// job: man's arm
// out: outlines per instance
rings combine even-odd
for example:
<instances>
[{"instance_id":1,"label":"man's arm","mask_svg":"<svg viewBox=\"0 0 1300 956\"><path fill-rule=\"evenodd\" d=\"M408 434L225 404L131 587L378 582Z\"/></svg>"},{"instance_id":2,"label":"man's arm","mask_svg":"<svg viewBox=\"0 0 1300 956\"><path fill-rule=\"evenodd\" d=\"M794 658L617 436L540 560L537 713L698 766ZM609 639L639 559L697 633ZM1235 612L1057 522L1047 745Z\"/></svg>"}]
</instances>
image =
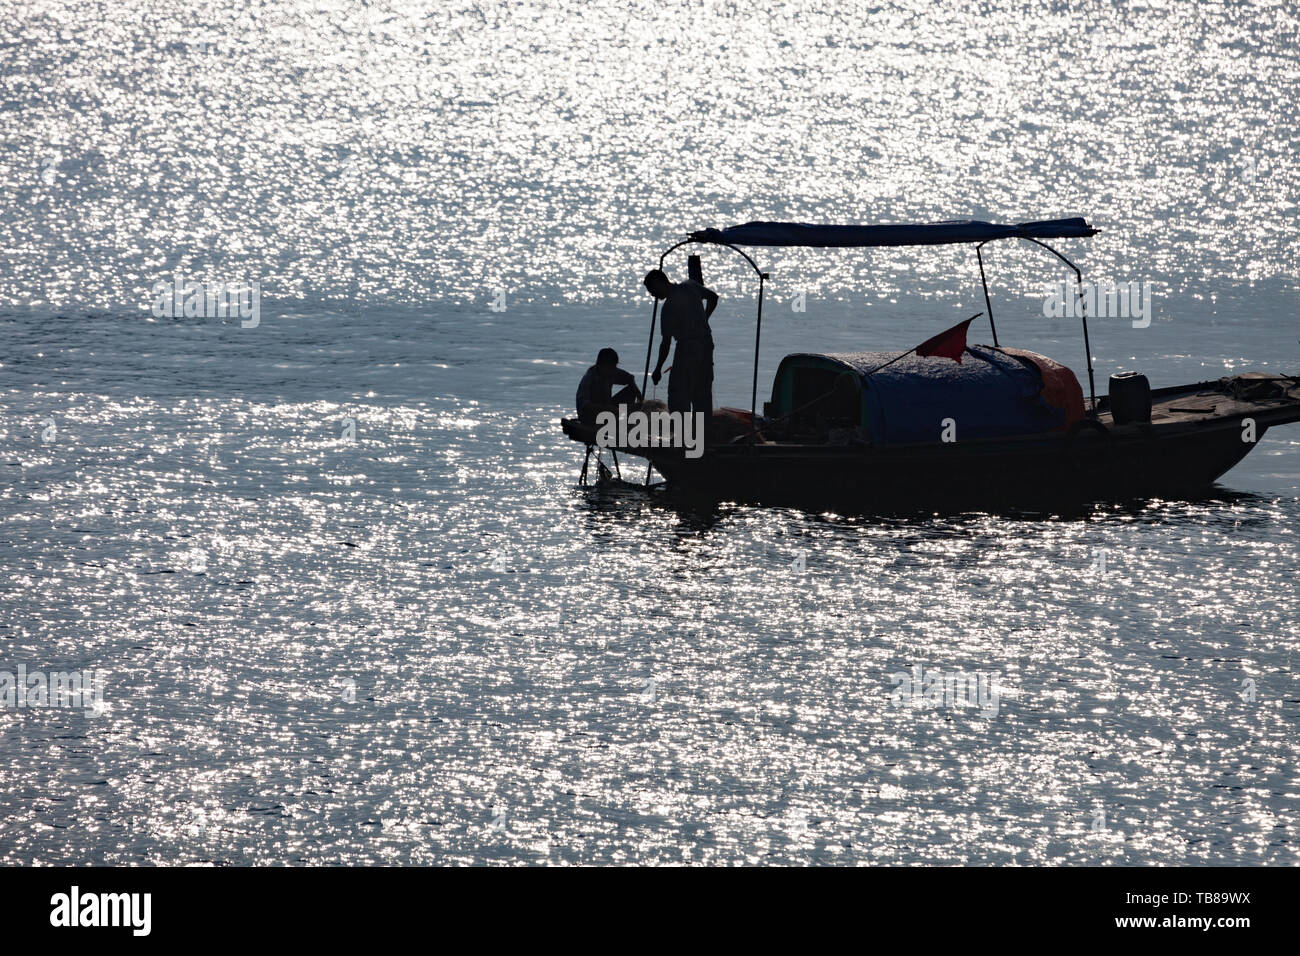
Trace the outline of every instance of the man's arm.
<instances>
[{"instance_id":1,"label":"man's arm","mask_svg":"<svg viewBox=\"0 0 1300 956\"><path fill-rule=\"evenodd\" d=\"M652 381L655 385L659 384L662 376L662 367L669 355L671 347L671 336L666 333L662 337L657 362L651 377Z\"/></svg>"},{"instance_id":2,"label":"man's arm","mask_svg":"<svg viewBox=\"0 0 1300 956\"><path fill-rule=\"evenodd\" d=\"M710 318L719 303L719 299L718 295L708 288L702 287L702 297L706 303L705 318L706 322Z\"/></svg>"},{"instance_id":3,"label":"man's arm","mask_svg":"<svg viewBox=\"0 0 1300 956\"><path fill-rule=\"evenodd\" d=\"M636 401L641 401L643 397L633 374L623 369L618 369L615 378L616 382L624 386L630 386L636 396Z\"/></svg>"}]
</instances>

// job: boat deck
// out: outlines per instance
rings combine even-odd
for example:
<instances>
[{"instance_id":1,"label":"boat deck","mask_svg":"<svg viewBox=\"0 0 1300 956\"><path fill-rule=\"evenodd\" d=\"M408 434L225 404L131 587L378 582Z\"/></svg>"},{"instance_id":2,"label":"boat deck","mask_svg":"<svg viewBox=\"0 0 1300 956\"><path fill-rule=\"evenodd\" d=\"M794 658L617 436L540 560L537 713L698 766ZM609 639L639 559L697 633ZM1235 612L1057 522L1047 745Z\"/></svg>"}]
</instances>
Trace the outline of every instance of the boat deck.
<instances>
[{"instance_id":1,"label":"boat deck","mask_svg":"<svg viewBox=\"0 0 1300 956\"><path fill-rule=\"evenodd\" d=\"M1192 424L1206 421L1261 416L1270 419L1269 412L1285 413L1288 408L1300 402L1300 378L1249 372L1243 375L1211 382L1153 390L1152 395L1151 425ZM1108 395L1098 400L1097 420L1108 428L1115 428ZM1268 420L1262 424L1279 424L1283 422Z\"/></svg>"}]
</instances>

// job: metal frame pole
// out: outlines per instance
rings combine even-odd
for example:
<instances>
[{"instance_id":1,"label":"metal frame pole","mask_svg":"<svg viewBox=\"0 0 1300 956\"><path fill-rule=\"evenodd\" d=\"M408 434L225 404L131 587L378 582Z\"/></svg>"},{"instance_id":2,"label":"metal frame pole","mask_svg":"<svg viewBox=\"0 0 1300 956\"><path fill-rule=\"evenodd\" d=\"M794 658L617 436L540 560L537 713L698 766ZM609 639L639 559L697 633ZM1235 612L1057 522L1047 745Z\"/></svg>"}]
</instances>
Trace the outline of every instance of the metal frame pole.
<instances>
[{"instance_id":1,"label":"metal frame pole","mask_svg":"<svg viewBox=\"0 0 1300 956\"><path fill-rule=\"evenodd\" d=\"M756 399L759 363L759 353L761 337L762 305L763 306L765 284L767 273L760 273L760 281L756 324L753 380L751 394L751 429L756 423Z\"/></svg>"},{"instance_id":2,"label":"metal frame pole","mask_svg":"<svg viewBox=\"0 0 1300 956\"><path fill-rule=\"evenodd\" d=\"M986 309L990 322L990 326L993 338L993 345L997 348L999 344L995 326L993 314L986 276L981 252L982 248L985 243L981 242L976 245L977 261L978 261L984 295L986 302Z\"/></svg>"},{"instance_id":3,"label":"metal frame pole","mask_svg":"<svg viewBox=\"0 0 1300 956\"><path fill-rule=\"evenodd\" d=\"M1083 294L1081 272L1075 264L1058 251L1046 243L1034 238L1021 236L1021 238L1045 249L1053 254L1073 271L1076 277L1076 286L1084 340L1090 392L1091 406L1090 413L1096 416L1097 401L1095 393L1095 386L1094 375L1086 316L1085 300Z\"/></svg>"}]
</instances>

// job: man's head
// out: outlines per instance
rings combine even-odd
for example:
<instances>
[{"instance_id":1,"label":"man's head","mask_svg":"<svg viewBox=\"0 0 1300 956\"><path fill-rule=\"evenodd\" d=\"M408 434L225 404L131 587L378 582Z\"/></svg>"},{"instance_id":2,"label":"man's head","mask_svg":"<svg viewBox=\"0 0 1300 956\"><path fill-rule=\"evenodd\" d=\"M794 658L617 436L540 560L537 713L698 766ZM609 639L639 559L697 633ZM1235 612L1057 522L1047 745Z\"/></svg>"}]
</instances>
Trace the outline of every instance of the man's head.
<instances>
[{"instance_id":1,"label":"man's head","mask_svg":"<svg viewBox=\"0 0 1300 956\"><path fill-rule=\"evenodd\" d=\"M596 366L601 375L608 377L612 375L617 369L619 362L619 357L616 351L611 348L604 348L599 351L596 362Z\"/></svg>"},{"instance_id":2,"label":"man's head","mask_svg":"<svg viewBox=\"0 0 1300 956\"><path fill-rule=\"evenodd\" d=\"M665 299L670 292L670 283L666 275L662 270L654 269L646 274L643 283L649 292L657 299Z\"/></svg>"}]
</instances>

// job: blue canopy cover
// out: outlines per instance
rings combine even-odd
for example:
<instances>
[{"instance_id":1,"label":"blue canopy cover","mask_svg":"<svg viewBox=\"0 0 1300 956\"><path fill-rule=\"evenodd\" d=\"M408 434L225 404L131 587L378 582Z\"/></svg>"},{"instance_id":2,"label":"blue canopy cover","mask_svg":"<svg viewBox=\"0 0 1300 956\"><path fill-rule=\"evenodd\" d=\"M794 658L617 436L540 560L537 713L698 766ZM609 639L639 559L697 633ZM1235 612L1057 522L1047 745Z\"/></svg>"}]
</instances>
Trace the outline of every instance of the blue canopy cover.
<instances>
[{"instance_id":1,"label":"blue canopy cover","mask_svg":"<svg viewBox=\"0 0 1300 956\"><path fill-rule=\"evenodd\" d=\"M1090 237L1098 231L1082 218L1064 219L1003 225L973 220L918 224L878 225L831 225L756 221L723 229L708 229L691 232L690 238L696 241L735 245L766 246L855 247L926 245L980 242L1008 238L1030 238L1037 239Z\"/></svg>"}]
</instances>

